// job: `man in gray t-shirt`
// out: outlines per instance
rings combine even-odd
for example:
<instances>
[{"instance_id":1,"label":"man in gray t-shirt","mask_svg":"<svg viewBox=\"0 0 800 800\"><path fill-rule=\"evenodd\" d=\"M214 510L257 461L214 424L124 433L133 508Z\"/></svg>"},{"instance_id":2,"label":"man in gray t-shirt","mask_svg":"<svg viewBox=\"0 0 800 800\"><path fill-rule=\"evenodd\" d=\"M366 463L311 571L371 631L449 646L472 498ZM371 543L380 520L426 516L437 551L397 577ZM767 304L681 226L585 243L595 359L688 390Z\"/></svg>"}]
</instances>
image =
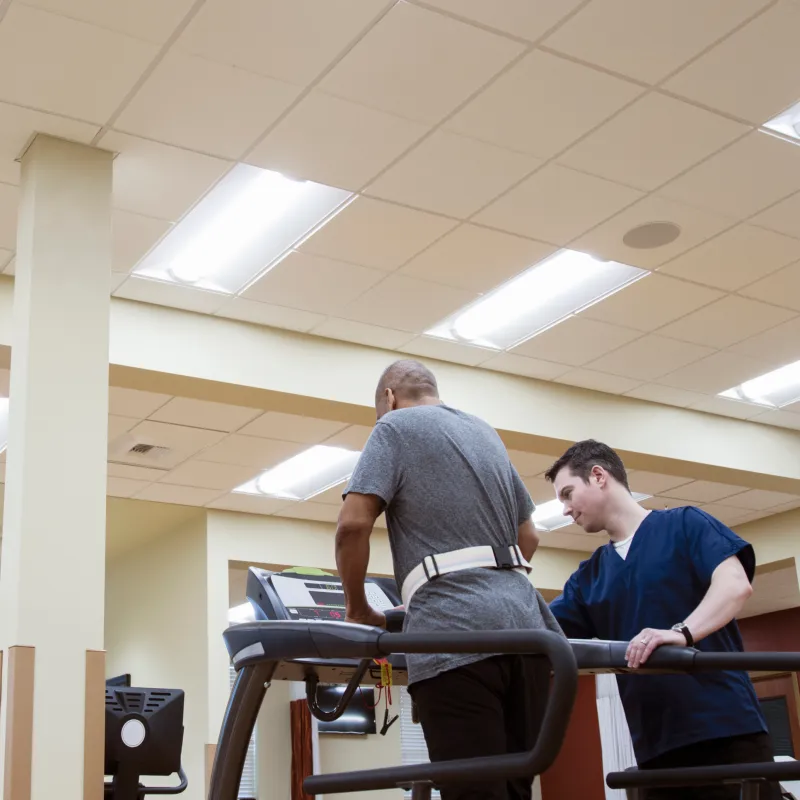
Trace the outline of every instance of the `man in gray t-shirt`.
<instances>
[{"instance_id":1,"label":"man in gray t-shirt","mask_svg":"<svg viewBox=\"0 0 800 800\"><path fill-rule=\"evenodd\" d=\"M434 375L418 361L397 361L382 374L376 394L377 422L348 484L336 536L336 557L347 600L347 620L382 626L383 615L369 607L363 589L369 557L369 535L378 516L385 510L397 584L402 587L410 572L427 557L481 545L497 547L518 545L525 560L531 559L539 540L531 520L533 504L496 431L480 419L441 403ZM408 656L410 690L416 703L431 757L433 761L519 751L534 746L549 679L549 664L538 657L477 654L419 654ZM406 610L405 632L561 628L523 570L478 567L439 575L415 591ZM443 788L443 798L530 798L530 781L503 781L481 786Z\"/></svg>"}]
</instances>

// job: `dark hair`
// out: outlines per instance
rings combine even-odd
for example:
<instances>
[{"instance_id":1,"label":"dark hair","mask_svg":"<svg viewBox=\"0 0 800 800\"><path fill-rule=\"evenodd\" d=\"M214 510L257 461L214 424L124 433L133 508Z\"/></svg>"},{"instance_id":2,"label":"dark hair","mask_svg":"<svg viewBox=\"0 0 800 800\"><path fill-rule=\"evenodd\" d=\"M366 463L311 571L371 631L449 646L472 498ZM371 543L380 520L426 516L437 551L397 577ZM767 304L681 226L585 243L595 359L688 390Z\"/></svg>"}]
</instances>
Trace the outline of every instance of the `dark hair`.
<instances>
[{"instance_id":1,"label":"dark hair","mask_svg":"<svg viewBox=\"0 0 800 800\"><path fill-rule=\"evenodd\" d=\"M587 484L592 468L597 465L602 467L630 492L626 470L620 457L612 448L600 442L590 439L578 442L571 446L545 473L545 479L553 484L560 470L567 466L573 474L578 476Z\"/></svg>"}]
</instances>

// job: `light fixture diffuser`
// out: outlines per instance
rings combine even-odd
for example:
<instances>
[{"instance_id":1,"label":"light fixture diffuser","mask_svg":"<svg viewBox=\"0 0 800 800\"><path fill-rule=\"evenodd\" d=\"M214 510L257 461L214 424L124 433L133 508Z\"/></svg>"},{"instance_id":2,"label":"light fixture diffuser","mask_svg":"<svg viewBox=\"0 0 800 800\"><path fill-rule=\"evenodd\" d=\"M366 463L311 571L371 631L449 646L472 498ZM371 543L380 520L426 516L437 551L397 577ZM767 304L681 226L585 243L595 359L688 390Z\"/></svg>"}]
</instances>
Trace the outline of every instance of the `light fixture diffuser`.
<instances>
[{"instance_id":1,"label":"light fixture diffuser","mask_svg":"<svg viewBox=\"0 0 800 800\"><path fill-rule=\"evenodd\" d=\"M337 447L322 445L316 445L265 472L234 490L234 492L264 496L296 501L304 501L348 479L352 473L361 452Z\"/></svg>"},{"instance_id":2,"label":"light fixture diffuser","mask_svg":"<svg viewBox=\"0 0 800 800\"><path fill-rule=\"evenodd\" d=\"M780 408L800 400L800 361L796 361L720 393L719 396L774 408Z\"/></svg>"},{"instance_id":3,"label":"light fixture diffuser","mask_svg":"<svg viewBox=\"0 0 800 800\"><path fill-rule=\"evenodd\" d=\"M232 294L241 290L276 263L296 245L326 222L354 197L353 193L309 181L296 181L275 172L239 163L207 194L133 270L134 274L202 289Z\"/></svg>"},{"instance_id":4,"label":"light fixture diffuser","mask_svg":"<svg viewBox=\"0 0 800 800\"><path fill-rule=\"evenodd\" d=\"M600 261L587 254L571 250L561 250L462 309L426 333L430 336L501 350L515 346L594 303L612 294L648 274L646 270L611 261Z\"/></svg>"},{"instance_id":5,"label":"light fixture diffuser","mask_svg":"<svg viewBox=\"0 0 800 800\"><path fill-rule=\"evenodd\" d=\"M531 518L536 529L549 532L565 527L573 523L573 518L563 515L563 509L564 505L559 499L555 499L537 506ZM638 502L648 499L651 495L633 492L632 496Z\"/></svg>"},{"instance_id":6,"label":"light fixture diffuser","mask_svg":"<svg viewBox=\"0 0 800 800\"><path fill-rule=\"evenodd\" d=\"M800 101L788 109L767 122L762 127L767 130L800 142Z\"/></svg>"}]
</instances>

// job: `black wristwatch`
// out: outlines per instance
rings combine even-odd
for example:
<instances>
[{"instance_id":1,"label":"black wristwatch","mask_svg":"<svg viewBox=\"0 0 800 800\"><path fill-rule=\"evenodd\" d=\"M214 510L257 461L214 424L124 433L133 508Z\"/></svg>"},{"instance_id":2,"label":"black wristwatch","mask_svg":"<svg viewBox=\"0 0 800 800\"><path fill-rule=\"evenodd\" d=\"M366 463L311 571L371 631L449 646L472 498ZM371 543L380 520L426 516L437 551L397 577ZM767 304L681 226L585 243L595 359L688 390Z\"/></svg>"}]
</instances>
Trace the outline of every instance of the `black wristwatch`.
<instances>
[{"instance_id":1,"label":"black wristwatch","mask_svg":"<svg viewBox=\"0 0 800 800\"><path fill-rule=\"evenodd\" d=\"M676 624L672 626L671 630L676 631L682 634L685 638L687 647L692 647L694 644L694 640L689 629L686 624L681 622Z\"/></svg>"}]
</instances>

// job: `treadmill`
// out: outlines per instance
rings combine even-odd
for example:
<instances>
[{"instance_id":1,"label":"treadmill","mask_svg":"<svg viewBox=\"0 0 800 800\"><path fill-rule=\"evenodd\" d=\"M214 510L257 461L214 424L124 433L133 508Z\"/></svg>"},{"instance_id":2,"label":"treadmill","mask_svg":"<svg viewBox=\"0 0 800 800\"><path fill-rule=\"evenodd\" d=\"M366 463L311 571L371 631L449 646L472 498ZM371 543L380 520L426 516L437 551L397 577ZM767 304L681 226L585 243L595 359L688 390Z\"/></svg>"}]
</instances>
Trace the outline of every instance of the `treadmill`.
<instances>
[{"instance_id":1,"label":"treadmill","mask_svg":"<svg viewBox=\"0 0 800 800\"><path fill-rule=\"evenodd\" d=\"M281 578L287 575L251 568L246 591L257 617L256 621L232 626L222 634L237 675L221 729L211 777L209 800L236 800L248 744L262 701L272 680L305 680L310 711L319 719L332 720L343 714L358 685L377 683L381 672L373 667L376 659L392 658L394 683L402 684L408 680L403 656L408 653L505 653L545 655L550 661L554 676L538 740L530 752L312 776L304 780L304 791L310 795L411 787L413 800L427 800L433 786L517 777L534 777L550 768L561 747L575 699L579 674L630 672L625 660L627 642L592 640L568 640L548 630L469 631L402 634L403 612L386 608L387 629L347 623L331 615L331 610L343 609L343 599L336 596L342 584L336 576L324 576L328 595L294 595L290 607L282 602ZM605 776L609 788L634 790L662 786L678 786L740 783L742 800L756 800L762 781L800 780L800 762L769 762L761 763L641 771L634 769ZM800 671L800 653L717 653L664 645L635 674L725 670ZM315 695L319 681L348 684L344 693L334 709L320 709ZM388 579L383 579L387 603L398 596ZM375 589L367 587L368 594L374 601ZM294 580L310 581L309 574Z\"/></svg>"}]
</instances>

